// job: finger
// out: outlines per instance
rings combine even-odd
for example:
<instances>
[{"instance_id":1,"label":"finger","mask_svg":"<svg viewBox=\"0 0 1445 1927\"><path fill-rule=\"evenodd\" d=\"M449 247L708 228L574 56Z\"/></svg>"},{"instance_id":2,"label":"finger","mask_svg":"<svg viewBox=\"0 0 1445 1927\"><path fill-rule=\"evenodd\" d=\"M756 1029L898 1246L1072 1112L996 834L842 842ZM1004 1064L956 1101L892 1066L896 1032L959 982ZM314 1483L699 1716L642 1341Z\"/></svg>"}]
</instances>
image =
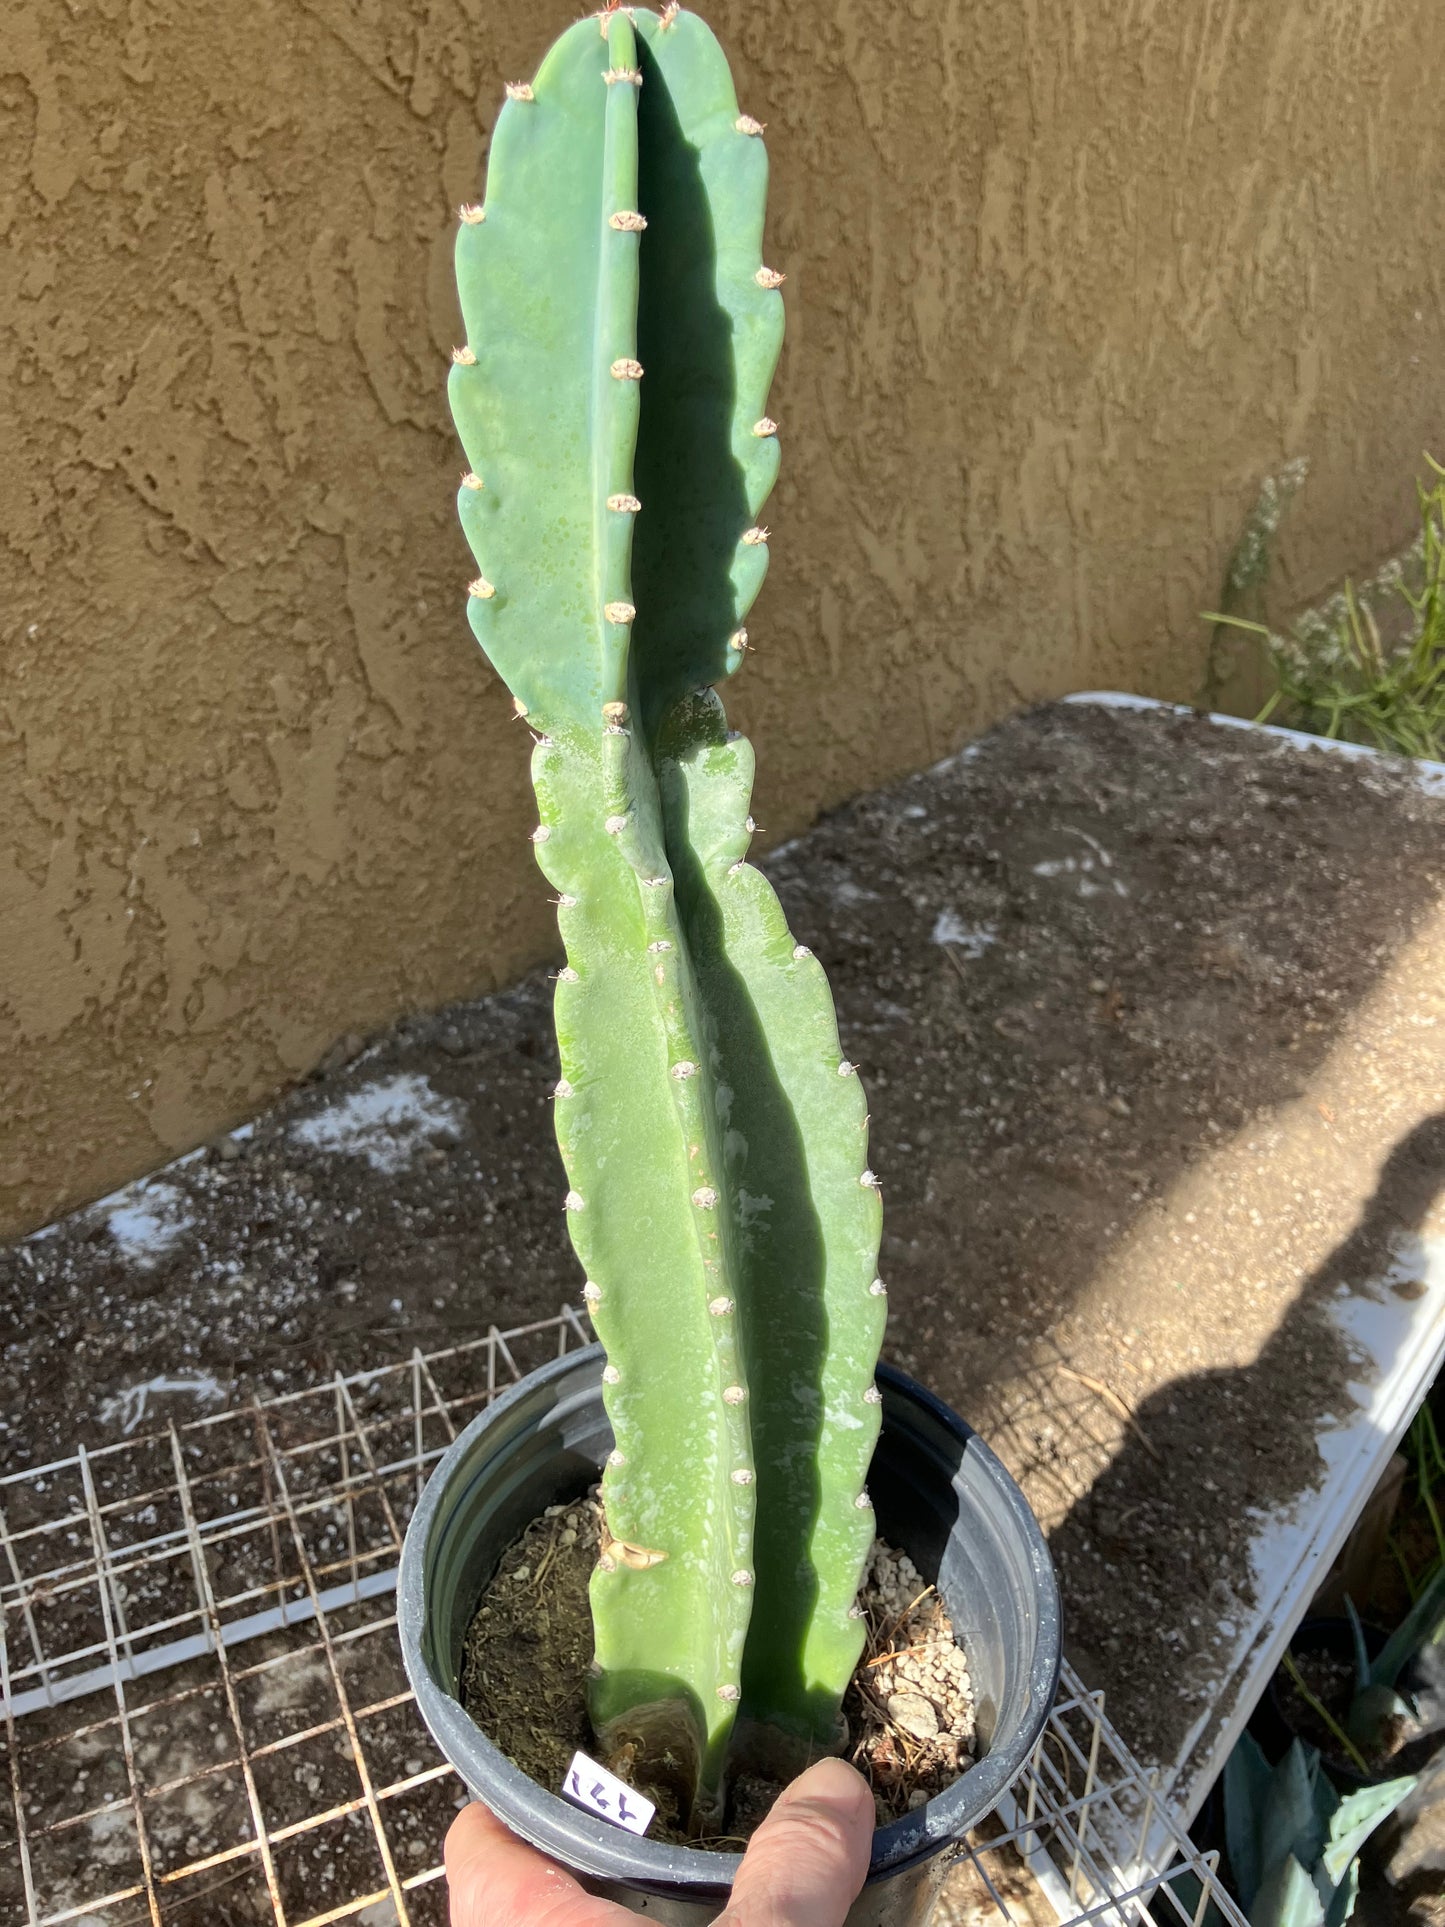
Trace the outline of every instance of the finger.
<instances>
[{"instance_id":1,"label":"finger","mask_svg":"<svg viewBox=\"0 0 1445 1927\"><path fill-rule=\"evenodd\" d=\"M484 1805L474 1801L461 1811L447 1833L444 1858L450 1897L451 1927L627 1927L633 1917L612 1903L587 1895L575 1879L556 1864L515 1837Z\"/></svg>"},{"instance_id":2,"label":"finger","mask_svg":"<svg viewBox=\"0 0 1445 1927\"><path fill-rule=\"evenodd\" d=\"M872 1794L860 1774L840 1760L830 1758L813 1766L786 1789L752 1840L734 1884L731 1901L715 1927L842 1927L847 1910L862 1888L868 1868L875 1813Z\"/></svg>"}]
</instances>

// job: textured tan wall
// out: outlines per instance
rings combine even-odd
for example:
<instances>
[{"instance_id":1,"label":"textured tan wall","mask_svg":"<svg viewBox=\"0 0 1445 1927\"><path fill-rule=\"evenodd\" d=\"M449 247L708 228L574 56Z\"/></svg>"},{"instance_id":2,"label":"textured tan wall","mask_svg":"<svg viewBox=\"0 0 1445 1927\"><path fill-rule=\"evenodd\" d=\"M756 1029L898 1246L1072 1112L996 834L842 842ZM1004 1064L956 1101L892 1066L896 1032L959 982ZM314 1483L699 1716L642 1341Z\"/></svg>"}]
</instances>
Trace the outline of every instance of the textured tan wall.
<instances>
[{"instance_id":1,"label":"textured tan wall","mask_svg":"<svg viewBox=\"0 0 1445 1927\"><path fill-rule=\"evenodd\" d=\"M572 12L451 0L5 0L0 41L0 1225L24 1228L212 1133L309 1068L336 1035L509 978L549 947L549 914L525 842L524 738L466 632L443 376L453 325L449 207L475 192L502 79L524 75ZM1445 141L1431 58L1439 22L1426 0L1079 0L1061 7L937 0L884 14L858 0L769 7L719 0L710 17L734 55L744 106L769 122L774 179L769 260L788 271L789 340L775 403L785 437L771 580L752 626L760 646L733 699L762 752L760 819L777 835L836 798L933 758L1021 699L1097 683L1192 695L1223 561L1262 476L1296 454L1312 460L1284 565L1300 595L1401 540L1413 516L1408 480L1421 445L1445 448L1445 327L1437 237Z\"/></svg>"}]
</instances>

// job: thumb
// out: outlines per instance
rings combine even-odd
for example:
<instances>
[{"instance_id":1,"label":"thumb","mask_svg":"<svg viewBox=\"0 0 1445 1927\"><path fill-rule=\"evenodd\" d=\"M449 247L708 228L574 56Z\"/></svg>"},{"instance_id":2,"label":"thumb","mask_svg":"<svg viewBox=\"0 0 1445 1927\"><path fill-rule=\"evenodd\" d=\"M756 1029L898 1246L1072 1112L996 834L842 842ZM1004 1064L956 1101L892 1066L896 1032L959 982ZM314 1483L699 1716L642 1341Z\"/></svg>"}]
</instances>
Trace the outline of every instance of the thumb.
<instances>
[{"instance_id":1,"label":"thumb","mask_svg":"<svg viewBox=\"0 0 1445 1927\"><path fill-rule=\"evenodd\" d=\"M444 1853L452 1927L625 1927L632 1917L610 1902L590 1897L564 1869L520 1841L483 1805L474 1801L459 1812L446 1837Z\"/></svg>"},{"instance_id":2,"label":"thumb","mask_svg":"<svg viewBox=\"0 0 1445 1927\"><path fill-rule=\"evenodd\" d=\"M733 1887L731 1902L714 1927L842 1927L850 1905L861 1890L868 1868L875 1809L872 1794L862 1776L844 1762L830 1758L815 1764L785 1790L753 1838Z\"/></svg>"}]
</instances>

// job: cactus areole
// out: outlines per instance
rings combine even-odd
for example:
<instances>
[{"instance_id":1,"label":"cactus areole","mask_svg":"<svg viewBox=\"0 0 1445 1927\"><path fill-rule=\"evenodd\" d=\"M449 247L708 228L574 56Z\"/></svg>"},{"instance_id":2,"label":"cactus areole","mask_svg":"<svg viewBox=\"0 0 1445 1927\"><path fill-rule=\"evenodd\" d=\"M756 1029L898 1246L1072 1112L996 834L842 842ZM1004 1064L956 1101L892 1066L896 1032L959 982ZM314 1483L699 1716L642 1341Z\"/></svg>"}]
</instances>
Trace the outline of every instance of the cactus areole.
<instances>
[{"instance_id":1,"label":"cactus areole","mask_svg":"<svg viewBox=\"0 0 1445 1927\"><path fill-rule=\"evenodd\" d=\"M494 129L484 203L462 209L455 260L466 335L450 371L449 400L469 465L457 503L479 573L467 597L472 628L535 736L536 859L557 892L566 959L554 1000L561 1065L554 1116L568 1183L567 1222L606 1359L605 1400L616 1443L603 1478L607 1536L590 1591L596 1644L590 1708L602 1748L652 1779L674 1780L699 1829L716 1819L729 1766L762 1756L795 1765L837 1744L842 1694L862 1649L854 1600L874 1527L865 1481L880 1422L873 1382L887 1299L875 1275L882 1206L866 1157L866 1100L841 1047L823 967L790 933L770 884L748 862L753 752L726 723L714 686L738 668L748 647L744 621L769 561L759 516L779 469L778 429L764 407L784 328L781 276L761 256L767 168L762 125L740 111L725 55L701 19L674 8L608 10L566 30L530 82L510 85Z\"/></svg>"}]
</instances>

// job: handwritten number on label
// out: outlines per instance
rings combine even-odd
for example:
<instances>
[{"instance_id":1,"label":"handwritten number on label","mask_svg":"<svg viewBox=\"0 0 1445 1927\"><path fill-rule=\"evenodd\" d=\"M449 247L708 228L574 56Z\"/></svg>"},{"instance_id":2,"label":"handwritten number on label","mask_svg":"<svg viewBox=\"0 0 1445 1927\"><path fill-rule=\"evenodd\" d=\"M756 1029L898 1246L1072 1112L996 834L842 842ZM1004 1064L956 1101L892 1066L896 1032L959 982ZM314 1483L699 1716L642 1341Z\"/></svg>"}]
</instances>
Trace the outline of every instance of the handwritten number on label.
<instances>
[{"instance_id":1,"label":"handwritten number on label","mask_svg":"<svg viewBox=\"0 0 1445 1927\"><path fill-rule=\"evenodd\" d=\"M563 1783L563 1792L578 1805L637 1834L645 1832L655 1812L654 1805L586 1755L579 1752L575 1755Z\"/></svg>"}]
</instances>

